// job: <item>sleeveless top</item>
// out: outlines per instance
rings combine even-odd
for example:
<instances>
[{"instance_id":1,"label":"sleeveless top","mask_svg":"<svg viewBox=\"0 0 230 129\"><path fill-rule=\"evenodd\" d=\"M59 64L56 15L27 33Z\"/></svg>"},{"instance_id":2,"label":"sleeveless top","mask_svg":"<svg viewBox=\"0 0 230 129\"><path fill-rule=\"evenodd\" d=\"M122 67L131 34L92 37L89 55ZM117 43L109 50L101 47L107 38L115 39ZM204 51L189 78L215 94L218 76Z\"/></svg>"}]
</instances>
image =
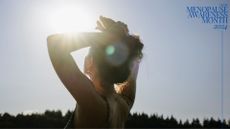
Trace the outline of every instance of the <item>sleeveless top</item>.
<instances>
[{"instance_id":1,"label":"sleeveless top","mask_svg":"<svg viewBox=\"0 0 230 129\"><path fill-rule=\"evenodd\" d=\"M107 99L105 98L107 97L103 97L103 96L101 97L105 100L107 107L107 116L105 124L103 127L104 128L109 128L110 126L110 120L109 122L110 114L110 107ZM70 129L74 128L74 116L77 106L74 111L70 117L65 127L63 128L66 129Z\"/></svg>"}]
</instances>

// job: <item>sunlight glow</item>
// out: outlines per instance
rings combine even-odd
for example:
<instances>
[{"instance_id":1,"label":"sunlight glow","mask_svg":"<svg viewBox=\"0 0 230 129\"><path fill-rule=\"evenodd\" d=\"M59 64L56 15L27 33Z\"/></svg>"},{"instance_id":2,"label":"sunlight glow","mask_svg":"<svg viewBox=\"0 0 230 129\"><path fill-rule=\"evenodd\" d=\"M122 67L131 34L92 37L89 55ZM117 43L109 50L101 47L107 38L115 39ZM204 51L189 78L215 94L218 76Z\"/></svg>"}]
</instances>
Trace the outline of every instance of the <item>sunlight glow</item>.
<instances>
[{"instance_id":1,"label":"sunlight glow","mask_svg":"<svg viewBox=\"0 0 230 129\"><path fill-rule=\"evenodd\" d=\"M73 5L62 5L62 6L55 8L46 15L48 15L47 18L49 28L58 33L65 32L76 32L91 31L95 28L93 28L95 25L95 20L93 20L92 15L90 12L90 10L83 6L77 5L79 6Z\"/></svg>"},{"instance_id":2,"label":"sunlight glow","mask_svg":"<svg viewBox=\"0 0 230 129\"><path fill-rule=\"evenodd\" d=\"M94 15L90 7L82 5L79 3L71 3L65 1L51 8L46 8L42 13L45 17L44 21L46 27L49 31L50 34L61 33L65 33L68 38L69 35L71 39L72 34L75 34L79 32L90 32L95 31L96 24L96 20L99 16ZM86 48L71 53L71 54L76 62L80 70L83 72L84 62L84 58L85 56L88 52L88 48Z\"/></svg>"}]
</instances>

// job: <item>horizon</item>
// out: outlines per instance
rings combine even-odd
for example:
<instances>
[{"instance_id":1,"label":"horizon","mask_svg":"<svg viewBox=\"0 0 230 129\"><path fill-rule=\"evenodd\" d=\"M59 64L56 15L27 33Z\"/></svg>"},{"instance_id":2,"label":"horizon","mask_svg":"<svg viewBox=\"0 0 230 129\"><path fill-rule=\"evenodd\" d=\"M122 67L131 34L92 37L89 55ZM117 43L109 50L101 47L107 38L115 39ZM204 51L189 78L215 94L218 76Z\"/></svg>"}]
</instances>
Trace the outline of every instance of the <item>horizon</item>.
<instances>
[{"instance_id":1,"label":"horizon","mask_svg":"<svg viewBox=\"0 0 230 129\"><path fill-rule=\"evenodd\" d=\"M138 115L147 115L149 117L156 116L160 118L163 117L161 118L165 119L173 117L175 119L179 122L181 121L181 122L185 123L187 121L191 123L193 120L197 119L201 122L202 122L205 120L210 120L212 119L217 121L220 120L222 121L220 116L220 118L209 117L201 119L196 117L192 118L181 119L174 117L176 116L170 115L165 116L164 114L160 114L156 113L148 114L144 112L132 112L132 113L130 112L131 115L137 114ZM42 112L38 111L30 112L32 111L17 113L19 114L12 114L7 112L3 113L0 113L1 116L5 115L3 114L8 114L14 117L16 117L18 115L28 116L35 115L44 115L46 111L47 113L47 111L50 112L59 112L59 111L61 112L62 116L62 117L66 115L69 111L72 112L74 111L72 110L67 110L66 112L62 112L61 110L58 110L60 109L54 110L47 109ZM230 122L230 118L228 119L224 119L224 121L228 122L226 123ZM201 123L202 126L203 123Z\"/></svg>"}]
</instances>

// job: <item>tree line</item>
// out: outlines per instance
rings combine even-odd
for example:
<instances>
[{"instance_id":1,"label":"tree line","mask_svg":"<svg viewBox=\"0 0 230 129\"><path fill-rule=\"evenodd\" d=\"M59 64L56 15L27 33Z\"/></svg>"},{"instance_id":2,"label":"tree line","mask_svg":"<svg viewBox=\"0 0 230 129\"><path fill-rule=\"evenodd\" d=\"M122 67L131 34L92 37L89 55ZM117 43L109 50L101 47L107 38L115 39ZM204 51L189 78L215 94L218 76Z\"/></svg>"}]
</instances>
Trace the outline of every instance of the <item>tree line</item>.
<instances>
[{"instance_id":1,"label":"tree line","mask_svg":"<svg viewBox=\"0 0 230 129\"><path fill-rule=\"evenodd\" d=\"M148 115L144 113L134 113L129 115L125 125L125 128L230 128L230 120L226 121L226 120L221 121L220 119L215 120L214 118L205 119L201 121L197 118L194 119L190 122L187 120L183 122L180 120L178 120L172 116L166 118L161 115L154 114L152 115ZM15 115L17 116L7 113L0 114L0 128L64 128L66 124L71 117L72 113L73 112L69 111L63 115L61 111L59 110L55 111L47 110L43 113L37 113L27 114L27 115L22 113Z\"/></svg>"}]
</instances>

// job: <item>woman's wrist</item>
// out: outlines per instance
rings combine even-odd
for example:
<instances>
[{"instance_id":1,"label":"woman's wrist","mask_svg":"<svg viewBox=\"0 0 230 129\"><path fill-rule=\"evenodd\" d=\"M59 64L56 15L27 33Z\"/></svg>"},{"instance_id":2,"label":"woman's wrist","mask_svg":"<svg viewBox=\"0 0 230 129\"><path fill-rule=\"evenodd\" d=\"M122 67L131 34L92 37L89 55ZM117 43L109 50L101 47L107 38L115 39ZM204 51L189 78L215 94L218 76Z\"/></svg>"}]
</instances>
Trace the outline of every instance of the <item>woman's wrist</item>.
<instances>
[{"instance_id":1,"label":"woman's wrist","mask_svg":"<svg viewBox=\"0 0 230 129\"><path fill-rule=\"evenodd\" d=\"M113 42L119 40L119 37L114 34L106 32L84 32L80 33L70 33L54 34L47 37L48 44L55 44L55 46L57 46L61 49L66 49L67 52L70 52L78 50L82 48L89 47L95 45L105 45L109 43L109 42Z\"/></svg>"}]
</instances>

